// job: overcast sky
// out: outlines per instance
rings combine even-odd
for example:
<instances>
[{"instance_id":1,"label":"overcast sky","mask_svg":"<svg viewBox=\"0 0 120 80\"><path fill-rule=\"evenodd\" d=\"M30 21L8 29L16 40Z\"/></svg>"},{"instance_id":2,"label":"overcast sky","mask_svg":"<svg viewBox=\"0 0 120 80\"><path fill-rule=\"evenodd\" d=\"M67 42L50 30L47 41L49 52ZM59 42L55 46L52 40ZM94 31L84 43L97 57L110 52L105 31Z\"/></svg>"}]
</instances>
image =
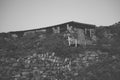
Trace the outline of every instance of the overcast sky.
<instances>
[{"instance_id":1,"label":"overcast sky","mask_svg":"<svg viewBox=\"0 0 120 80\"><path fill-rule=\"evenodd\" d=\"M75 21L83 23L93 24L98 25L110 25L120 21L120 0L0 0L0 32L5 32L19 30L24 30L38 28L54 25L70 21Z\"/></svg>"}]
</instances>

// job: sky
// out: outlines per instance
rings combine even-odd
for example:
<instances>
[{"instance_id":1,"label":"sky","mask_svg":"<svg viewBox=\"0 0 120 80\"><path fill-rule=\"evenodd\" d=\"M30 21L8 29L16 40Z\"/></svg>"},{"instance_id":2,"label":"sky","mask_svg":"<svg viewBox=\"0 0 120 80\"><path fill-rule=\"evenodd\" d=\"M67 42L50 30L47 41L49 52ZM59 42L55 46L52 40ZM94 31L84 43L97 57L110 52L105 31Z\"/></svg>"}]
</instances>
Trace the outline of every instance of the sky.
<instances>
[{"instance_id":1,"label":"sky","mask_svg":"<svg viewBox=\"0 0 120 80\"><path fill-rule=\"evenodd\" d=\"M59 24L71 21L76 21L82 23L93 24L99 26L106 26L111 25L115 23L120 21L120 0L0 0L0 32L5 32L16 31L33 29L45 27Z\"/></svg>"}]
</instances>

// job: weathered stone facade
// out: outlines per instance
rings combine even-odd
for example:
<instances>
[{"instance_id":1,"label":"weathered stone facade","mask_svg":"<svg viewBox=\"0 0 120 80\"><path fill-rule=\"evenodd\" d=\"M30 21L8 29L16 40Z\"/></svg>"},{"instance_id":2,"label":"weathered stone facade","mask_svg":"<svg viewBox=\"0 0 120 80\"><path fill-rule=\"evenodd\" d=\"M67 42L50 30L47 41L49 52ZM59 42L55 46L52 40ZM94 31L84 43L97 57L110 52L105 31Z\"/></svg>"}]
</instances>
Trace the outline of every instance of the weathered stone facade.
<instances>
[{"instance_id":1,"label":"weathered stone facade","mask_svg":"<svg viewBox=\"0 0 120 80\"><path fill-rule=\"evenodd\" d=\"M13 38L17 38L18 37L17 34L13 34L11 35Z\"/></svg>"},{"instance_id":2,"label":"weathered stone facade","mask_svg":"<svg viewBox=\"0 0 120 80\"><path fill-rule=\"evenodd\" d=\"M35 34L44 33L49 35L59 33L59 34L63 34L67 36L64 36L67 38L69 46L74 45L77 47L77 45L92 45L92 43L96 41L95 30L95 26L93 25L86 24L75 22L72 21L72 22L65 23L58 25L53 26L39 29L25 31L21 32L24 33L20 35L25 36L34 36ZM13 37L16 37L14 34Z\"/></svg>"},{"instance_id":3,"label":"weathered stone facade","mask_svg":"<svg viewBox=\"0 0 120 80\"><path fill-rule=\"evenodd\" d=\"M54 28L55 27L52 28L54 33L60 33L60 27Z\"/></svg>"},{"instance_id":4,"label":"weathered stone facade","mask_svg":"<svg viewBox=\"0 0 120 80\"><path fill-rule=\"evenodd\" d=\"M37 33L42 32L46 32L46 29L39 29L41 30L36 30Z\"/></svg>"},{"instance_id":5,"label":"weathered stone facade","mask_svg":"<svg viewBox=\"0 0 120 80\"><path fill-rule=\"evenodd\" d=\"M78 44L85 45L86 45L86 41L84 31L83 29L77 29L77 34L78 36L77 41L78 39Z\"/></svg>"},{"instance_id":6,"label":"weathered stone facade","mask_svg":"<svg viewBox=\"0 0 120 80\"><path fill-rule=\"evenodd\" d=\"M35 31L26 31L28 32L24 32L23 36L31 35L35 34Z\"/></svg>"},{"instance_id":7,"label":"weathered stone facade","mask_svg":"<svg viewBox=\"0 0 120 80\"><path fill-rule=\"evenodd\" d=\"M68 36L67 34L68 40L67 38L69 45L69 46L73 44L77 47L77 45L92 45L93 42L96 41L95 30L96 29L90 28L83 28L85 29L78 27L80 28L76 28L73 26L68 25L70 24L65 25L67 26L67 30L69 34Z\"/></svg>"}]
</instances>

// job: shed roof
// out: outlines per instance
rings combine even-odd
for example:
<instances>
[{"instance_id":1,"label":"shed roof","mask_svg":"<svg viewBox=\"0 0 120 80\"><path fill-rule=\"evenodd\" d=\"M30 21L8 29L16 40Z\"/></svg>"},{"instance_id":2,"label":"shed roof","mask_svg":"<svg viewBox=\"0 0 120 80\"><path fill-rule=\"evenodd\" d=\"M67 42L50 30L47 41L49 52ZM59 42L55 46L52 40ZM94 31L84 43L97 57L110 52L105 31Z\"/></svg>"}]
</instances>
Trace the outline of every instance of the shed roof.
<instances>
[{"instance_id":1,"label":"shed roof","mask_svg":"<svg viewBox=\"0 0 120 80\"><path fill-rule=\"evenodd\" d=\"M37 30L48 29L54 27L59 27L57 26L62 27L68 24L75 27L80 28L95 28L97 26L90 24L82 23L74 21L70 21L68 22L55 25L42 28L34 29L28 30L20 31L8 32L11 33L23 33L27 31L33 31Z\"/></svg>"}]
</instances>

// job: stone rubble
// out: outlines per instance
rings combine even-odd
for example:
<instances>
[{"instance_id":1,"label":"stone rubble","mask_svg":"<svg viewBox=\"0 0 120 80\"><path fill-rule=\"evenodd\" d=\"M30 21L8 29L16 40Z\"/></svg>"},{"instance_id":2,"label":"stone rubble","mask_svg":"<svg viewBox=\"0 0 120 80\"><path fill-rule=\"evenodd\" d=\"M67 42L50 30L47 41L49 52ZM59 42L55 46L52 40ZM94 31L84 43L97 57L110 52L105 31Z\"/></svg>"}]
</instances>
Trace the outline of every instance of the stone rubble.
<instances>
[{"instance_id":1,"label":"stone rubble","mask_svg":"<svg viewBox=\"0 0 120 80\"><path fill-rule=\"evenodd\" d=\"M33 55L29 55L25 57L21 57L17 59L13 58L1 57L0 60L0 79L3 80L71 80L69 79L74 80L74 79L76 76L80 76L81 73L80 72L84 70L86 68L99 62L102 62L107 57L107 53L102 53L98 51L86 51L85 54L79 54L78 57L74 58L62 58L55 56L55 54L54 52L52 53L39 54L35 53ZM114 59L116 59L116 57L114 56L111 57ZM102 57L102 58L100 57L101 55ZM83 80L82 78L81 80Z\"/></svg>"}]
</instances>

